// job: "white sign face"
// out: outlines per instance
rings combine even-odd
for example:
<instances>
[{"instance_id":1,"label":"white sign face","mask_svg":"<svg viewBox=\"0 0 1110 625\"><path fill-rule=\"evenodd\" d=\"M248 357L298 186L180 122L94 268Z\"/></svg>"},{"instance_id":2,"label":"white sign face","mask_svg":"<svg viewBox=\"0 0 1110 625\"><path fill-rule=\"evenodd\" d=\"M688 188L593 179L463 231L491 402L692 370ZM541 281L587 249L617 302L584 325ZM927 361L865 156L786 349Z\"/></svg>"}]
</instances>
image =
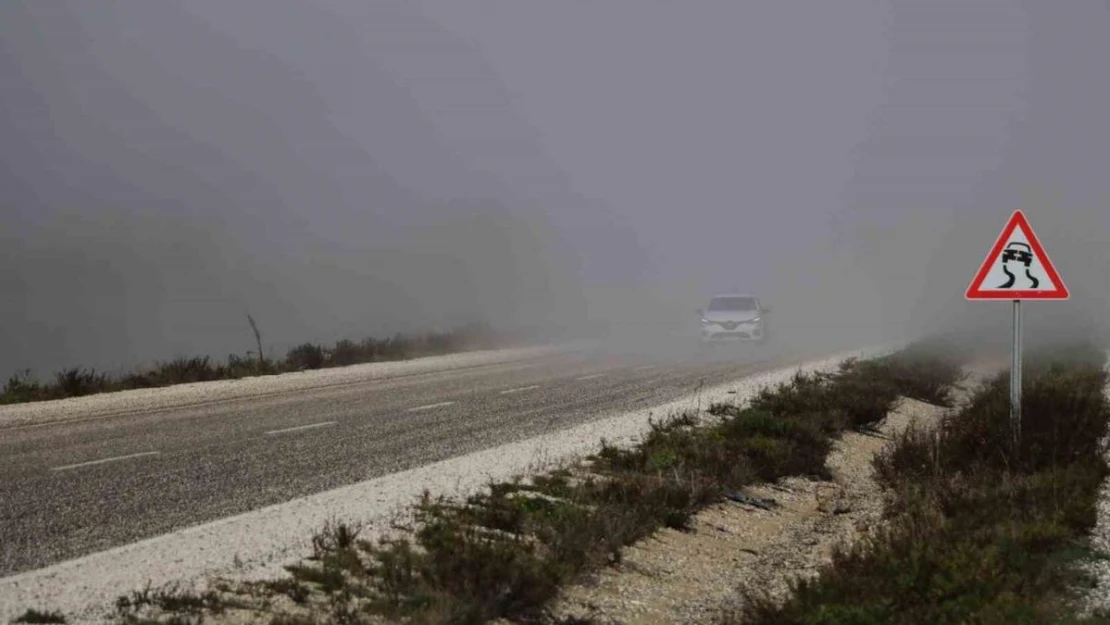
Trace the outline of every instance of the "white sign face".
<instances>
[{"instance_id":1,"label":"white sign face","mask_svg":"<svg viewBox=\"0 0 1110 625\"><path fill-rule=\"evenodd\" d=\"M978 300L1067 299L1069 294L1059 275L1021 211L1016 211L1009 221L965 294L967 299Z\"/></svg>"}]
</instances>

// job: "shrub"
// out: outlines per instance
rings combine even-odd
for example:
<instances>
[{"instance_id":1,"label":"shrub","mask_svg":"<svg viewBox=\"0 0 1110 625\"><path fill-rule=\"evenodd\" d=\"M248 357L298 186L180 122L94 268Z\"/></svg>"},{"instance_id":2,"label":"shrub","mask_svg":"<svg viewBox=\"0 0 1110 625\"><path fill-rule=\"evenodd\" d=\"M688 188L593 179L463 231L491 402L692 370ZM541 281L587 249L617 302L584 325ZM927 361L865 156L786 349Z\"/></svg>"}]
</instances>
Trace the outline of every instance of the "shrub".
<instances>
[{"instance_id":1,"label":"shrub","mask_svg":"<svg viewBox=\"0 0 1110 625\"><path fill-rule=\"evenodd\" d=\"M83 396L102 392L110 390L110 381L108 375L91 369L71 368L56 374L54 386L51 390L51 394L58 398Z\"/></svg>"},{"instance_id":2,"label":"shrub","mask_svg":"<svg viewBox=\"0 0 1110 625\"><path fill-rule=\"evenodd\" d=\"M49 612L30 609L11 622L18 624L57 624L64 625L67 621L64 615L58 612Z\"/></svg>"},{"instance_id":3,"label":"shrub","mask_svg":"<svg viewBox=\"0 0 1110 625\"><path fill-rule=\"evenodd\" d=\"M6 383L0 397L0 404L4 404L39 401L47 398L48 393L42 384L32 378L30 370L26 370L12 375Z\"/></svg>"},{"instance_id":4,"label":"shrub","mask_svg":"<svg viewBox=\"0 0 1110 625\"><path fill-rule=\"evenodd\" d=\"M969 407L956 418L945 419L939 440L939 455L950 470L969 470L978 466L998 470L1008 469L1028 473L1071 462L1078 458L1097 457L1110 415L1103 392L1108 380L1103 369L1082 365L1071 368L1048 368L1039 376L1024 381L1022 400L1021 446L1014 451L1009 411L1009 384L1007 375L996 376L975 396Z\"/></svg>"},{"instance_id":5,"label":"shrub","mask_svg":"<svg viewBox=\"0 0 1110 625\"><path fill-rule=\"evenodd\" d=\"M337 342L333 348L328 354L327 359L327 365L333 367L352 365L363 361L358 345L352 341L344 339Z\"/></svg>"},{"instance_id":6,"label":"shrub","mask_svg":"<svg viewBox=\"0 0 1110 625\"><path fill-rule=\"evenodd\" d=\"M319 369L325 365L325 356L323 348L312 344L306 343L293 348L288 352L284 363L287 370L296 371Z\"/></svg>"},{"instance_id":7,"label":"shrub","mask_svg":"<svg viewBox=\"0 0 1110 625\"><path fill-rule=\"evenodd\" d=\"M940 405L950 405L950 389L961 377L960 363L962 356L925 343L918 343L901 352L879 359L866 361L850 359L842 363L836 373L796 374L792 380L777 387L763 390L752 400L751 406L776 416L803 415L819 419L825 431L834 431L844 427L869 430L882 421L900 395Z\"/></svg>"},{"instance_id":8,"label":"shrub","mask_svg":"<svg viewBox=\"0 0 1110 625\"><path fill-rule=\"evenodd\" d=\"M196 357L190 358L180 357L171 361L157 364L150 372L143 374L133 374L124 378L122 385L131 388L159 387L177 384L200 382L215 380L225 378L228 373L222 368L214 365L209 357Z\"/></svg>"}]
</instances>

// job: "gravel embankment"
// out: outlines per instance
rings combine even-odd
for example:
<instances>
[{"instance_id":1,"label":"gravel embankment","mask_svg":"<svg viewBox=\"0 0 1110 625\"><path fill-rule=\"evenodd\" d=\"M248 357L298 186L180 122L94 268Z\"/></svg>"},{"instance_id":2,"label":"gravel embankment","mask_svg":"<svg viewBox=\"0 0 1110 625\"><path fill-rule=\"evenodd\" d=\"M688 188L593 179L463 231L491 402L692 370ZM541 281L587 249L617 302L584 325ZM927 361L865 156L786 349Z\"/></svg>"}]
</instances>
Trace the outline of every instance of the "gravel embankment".
<instances>
[{"instance_id":1,"label":"gravel embankment","mask_svg":"<svg viewBox=\"0 0 1110 625\"><path fill-rule=\"evenodd\" d=\"M548 435L456 458L307 497L0 580L0 622L9 619L29 607L60 610L70 616L70 623L97 622L120 594L152 583L156 586L179 581L195 586L216 575L246 580L282 575L282 565L298 561L310 550L309 539L330 517L366 522L368 535L388 529L389 523L426 488L434 494L466 492L532 470L538 470L573 456L596 451L602 438L613 443L632 443L645 431L650 418L719 401L742 401L766 385L784 382L800 369L809 371L832 368L848 356L868 357L892 351L892 346L851 351L796 367L778 369L707 389L696 395L646 410L607 416L603 419ZM419 363L390 363L395 367Z\"/></svg>"},{"instance_id":2,"label":"gravel embankment","mask_svg":"<svg viewBox=\"0 0 1110 625\"><path fill-rule=\"evenodd\" d=\"M1097 613L1110 613L1110 561L1104 560L1094 560L1084 564L1084 568L1095 580L1094 587L1087 592L1080 610L1086 615ZM1106 481L1100 490L1096 525L1091 534L1091 548L1102 554L1110 554L1110 481Z\"/></svg>"},{"instance_id":3,"label":"gravel embankment","mask_svg":"<svg viewBox=\"0 0 1110 625\"><path fill-rule=\"evenodd\" d=\"M1110 560L1099 559L1086 562L1083 569L1096 580L1093 586L1083 597L1081 612L1087 615L1098 613L1103 614L1110 614ZM1100 490L1096 524L1091 533L1091 548L1102 555L1110 556L1110 480L1105 480ZM1110 461L1110 435L1103 442L1103 447L1108 450L1107 461ZM1110 397L1110 386L1103 390L1106 395Z\"/></svg>"}]
</instances>

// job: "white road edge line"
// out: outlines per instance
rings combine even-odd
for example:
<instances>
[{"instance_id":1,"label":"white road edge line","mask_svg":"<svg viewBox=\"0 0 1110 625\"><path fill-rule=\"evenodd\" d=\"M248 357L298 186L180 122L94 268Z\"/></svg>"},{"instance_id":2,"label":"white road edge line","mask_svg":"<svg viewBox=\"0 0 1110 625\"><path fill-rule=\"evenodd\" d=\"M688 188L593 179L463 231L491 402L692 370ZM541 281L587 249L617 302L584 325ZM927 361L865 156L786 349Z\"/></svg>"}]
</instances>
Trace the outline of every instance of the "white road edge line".
<instances>
[{"instance_id":1,"label":"white road edge line","mask_svg":"<svg viewBox=\"0 0 1110 625\"><path fill-rule=\"evenodd\" d=\"M607 376L609 374L592 374L594 375L589 375L576 378L576 381L583 381L595 379Z\"/></svg>"},{"instance_id":2,"label":"white road edge line","mask_svg":"<svg viewBox=\"0 0 1110 625\"><path fill-rule=\"evenodd\" d=\"M415 407L407 410L409 412L415 412L424 411L447 406L453 405L457 402L451 401L447 401L438 403Z\"/></svg>"},{"instance_id":3,"label":"white road edge line","mask_svg":"<svg viewBox=\"0 0 1110 625\"><path fill-rule=\"evenodd\" d=\"M270 431L266 431L264 435L272 435L293 432L317 428L329 426L338 424L334 421L327 422L323 422Z\"/></svg>"},{"instance_id":4,"label":"white road edge line","mask_svg":"<svg viewBox=\"0 0 1110 625\"><path fill-rule=\"evenodd\" d=\"M73 469L102 464L119 461L142 457L151 456L160 454L160 451L151 451L103 459L75 464L60 466L51 468L52 471L60 471Z\"/></svg>"},{"instance_id":5,"label":"white road edge line","mask_svg":"<svg viewBox=\"0 0 1110 625\"><path fill-rule=\"evenodd\" d=\"M538 389L541 387L538 385L532 385L530 386L522 387L500 391L501 395L513 394Z\"/></svg>"}]
</instances>

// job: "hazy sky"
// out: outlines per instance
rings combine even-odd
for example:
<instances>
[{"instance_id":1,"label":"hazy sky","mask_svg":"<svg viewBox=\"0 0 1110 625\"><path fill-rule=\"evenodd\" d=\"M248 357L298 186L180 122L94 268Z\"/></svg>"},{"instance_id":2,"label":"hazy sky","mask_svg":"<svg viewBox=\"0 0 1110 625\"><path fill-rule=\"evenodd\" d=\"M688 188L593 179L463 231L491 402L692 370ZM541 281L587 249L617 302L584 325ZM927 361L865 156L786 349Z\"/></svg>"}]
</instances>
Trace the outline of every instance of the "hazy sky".
<instances>
[{"instance_id":1,"label":"hazy sky","mask_svg":"<svg viewBox=\"0 0 1110 625\"><path fill-rule=\"evenodd\" d=\"M178 354L243 352L251 344L243 313L255 314L276 351L302 340L324 341L482 318L500 325L552 327L602 320L665 320L688 314L707 294L736 287L765 295L788 322L817 334L895 332L966 313L962 291L1008 213L1022 201L1080 302L1107 303L1102 267L1110 207L1105 163L1110 162L1110 93L1102 66L1110 54L1110 14L1101 0L1076 0L1065 5L1012 0L971 0L958 4L916 0L761 1L321 0L56 1L8 0L0 12L0 375L25 366L44 371L75 364L120 367Z\"/></svg>"}]
</instances>

